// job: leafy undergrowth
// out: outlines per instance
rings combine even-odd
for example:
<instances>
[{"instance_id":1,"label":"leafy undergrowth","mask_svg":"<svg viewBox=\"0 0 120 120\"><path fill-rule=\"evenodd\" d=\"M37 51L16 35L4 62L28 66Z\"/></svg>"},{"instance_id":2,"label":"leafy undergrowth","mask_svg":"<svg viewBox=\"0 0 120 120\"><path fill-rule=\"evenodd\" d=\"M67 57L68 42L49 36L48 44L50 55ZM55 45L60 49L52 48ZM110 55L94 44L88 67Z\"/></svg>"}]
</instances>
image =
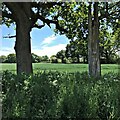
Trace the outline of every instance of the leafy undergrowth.
<instances>
[{"instance_id":1,"label":"leafy undergrowth","mask_svg":"<svg viewBox=\"0 0 120 120\"><path fill-rule=\"evenodd\" d=\"M2 90L3 100L2 115L3 119L8 118L20 118L33 119L33 120L38 118L39 120L40 118L47 119L54 119L52 118L59 119L86 119L88 118L101 120L120 119L120 75L118 74L109 73L102 76L97 80L94 78L89 78L86 72L82 73L77 72L75 73L71 73L47 71L43 71L29 76L24 74L20 75L16 75L10 72L6 71L3 73L2 82Z\"/></svg>"}]
</instances>

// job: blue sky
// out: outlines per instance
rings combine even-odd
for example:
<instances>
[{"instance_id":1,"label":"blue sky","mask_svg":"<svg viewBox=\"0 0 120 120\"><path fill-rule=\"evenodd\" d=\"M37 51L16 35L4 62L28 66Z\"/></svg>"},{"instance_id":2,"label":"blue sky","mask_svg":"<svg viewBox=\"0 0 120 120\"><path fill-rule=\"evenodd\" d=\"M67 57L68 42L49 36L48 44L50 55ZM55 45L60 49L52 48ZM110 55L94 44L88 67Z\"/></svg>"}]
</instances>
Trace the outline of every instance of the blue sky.
<instances>
[{"instance_id":1,"label":"blue sky","mask_svg":"<svg viewBox=\"0 0 120 120\"><path fill-rule=\"evenodd\" d=\"M53 30L53 26L54 27L52 24L52 29L51 29L47 26L46 26L41 29L33 28L31 32L31 49L32 53L34 53L40 56L47 55L50 57L50 56L55 54L59 51L63 49L64 50L66 46L69 42L71 40L69 40L64 36L66 35L59 35L57 34L56 36ZM9 29L6 25L2 25L2 40L0 44L1 44L0 51L0 55L7 55L11 53L15 53L14 48L15 42L15 38L3 38L3 36L8 36L8 34L13 35L15 35L16 31L15 30L15 26L12 25Z\"/></svg>"}]
</instances>

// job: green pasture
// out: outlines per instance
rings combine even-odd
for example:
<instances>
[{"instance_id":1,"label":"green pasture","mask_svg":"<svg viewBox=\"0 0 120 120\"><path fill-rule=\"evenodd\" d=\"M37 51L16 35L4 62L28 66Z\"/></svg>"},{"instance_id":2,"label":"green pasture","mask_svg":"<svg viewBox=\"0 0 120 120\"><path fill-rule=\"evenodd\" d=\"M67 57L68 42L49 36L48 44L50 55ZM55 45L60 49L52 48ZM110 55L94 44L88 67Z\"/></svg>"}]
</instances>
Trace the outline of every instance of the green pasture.
<instances>
[{"instance_id":1,"label":"green pasture","mask_svg":"<svg viewBox=\"0 0 120 120\"><path fill-rule=\"evenodd\" d=\"M66 72L81 72L88 71L88 64L61 64L45 63L33 63L33 65L34 73L38 72L42 70L49 70L53 71ZM102 64L101 66L102 74L109 73L107 72L112 72L117 73L119 69L118 70L118 65L116 64ZM10 72L15 72L16 70L16 64L12 63L12 64L3 63L1 64L0 62L0 72L7 70L12 71Z\"/></svg>"}]
</instances>

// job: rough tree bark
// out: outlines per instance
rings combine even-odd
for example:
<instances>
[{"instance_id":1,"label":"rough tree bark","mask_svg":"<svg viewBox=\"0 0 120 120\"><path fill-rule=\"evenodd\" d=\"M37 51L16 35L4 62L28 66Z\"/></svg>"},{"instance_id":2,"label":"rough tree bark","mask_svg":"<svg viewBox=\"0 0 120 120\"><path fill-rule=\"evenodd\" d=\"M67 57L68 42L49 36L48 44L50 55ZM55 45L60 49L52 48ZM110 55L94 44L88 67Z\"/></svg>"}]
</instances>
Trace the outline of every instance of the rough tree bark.
<instances>
[{"instance_id":1,"label":"rough tree bark","mask_svg":"<svg viewBox=\"0 0 120 120\"><path fill-rule=\"evenodd\" d=\"M17 63L17 74L21 74L23 72L27 74L31 74L33 72L32 65L31 48L30 38L31 24L31 7L29 3L14 3L16 2L12 3L9 2L4 4L8 5L7 6L11 11L13 16L16 23L16 40L14 50L15 48Z\"/></svg>"},{"instance_id":2,"label":"rough tree bark","mask_svg":"<svg viewBox=\"0 0 120 120\"><path fill-rule=\"evenodd\" d=\"M94 15L92 19L91 7L92 3L89 3L88 12L88 29L89 33L88 38L88 56L89 70L89 74L90 76L99 77L101 74L100 58L99 51L99 39L98 41L99 33L99 28L98 13L98 4L96 1L94 4Z\"/></svg>"},{"instance_id":3,"label":"rough tree bark","mask_svg":"<svg viewBox=\"0 0 120 120\"><path fill-rule=\"evenodd\" d=\"M29 26L27 22L24 21L26 21L24 17L23 21L22 23L22 19L20 22L16 23L16 35L17 33L16 40L15 49L17 61L17 72L18 74L23 72L27 74L29 74L33 72L32 69L32 65L31 54L31 50L30 35L30 31L28 27Z\"/></svg>"},{"instance_id":4,"label":"rough tree bark","mask_svg":"<svg viewBox=\"0 0 120 120\"><path fill-rule=\"evenodd\" d=\"M17 62L17 72L18 74L23 72L27 74L33 73L32 64L31 49L30 33L31 30L30 25L30 17L29 19L30 13L30 8L29 4L23 4L24 9L25 9L27 10L23 10L26 12L22 12L21 10L21 14L20 12L18 16L18 21L16 23L16 42L15 47ZM27 9L26 6L25 5L27 5Z\"/></svg>"}]
</instances>

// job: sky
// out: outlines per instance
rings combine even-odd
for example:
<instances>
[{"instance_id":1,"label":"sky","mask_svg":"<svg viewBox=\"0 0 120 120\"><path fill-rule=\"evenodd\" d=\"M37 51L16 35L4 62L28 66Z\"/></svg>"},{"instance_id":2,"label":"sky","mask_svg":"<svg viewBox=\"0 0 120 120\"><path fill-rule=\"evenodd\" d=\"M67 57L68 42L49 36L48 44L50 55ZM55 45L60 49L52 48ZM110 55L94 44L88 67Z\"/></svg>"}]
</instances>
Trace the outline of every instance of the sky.
<instances>
[{"instance_id":1,"label":"sky","mask_svg":"<svg viewBox=\"0 0 120 120\"><path fill-rule=\"evenodd\" d=\"M53 30L53 26L54 27L53 25L51 30L48 26L46 26L41 29L35 28L33 28L30 34L31 34L31 52L36 54L40 56L48 55L46 56L50 57L51 55L55 55L58 51L63 50L65 50L66 45L68 44L70 40L69 41L65 35L59 35L58 33L56 36ZM2 25L1 27L2 33L2 41L0 41L0 56L3 55L7 55L13 53L15 53L14 48L15 42L15 38L3 38L4 36L8 36L8 35L12 36L15 35L16 31L15 32L15 27L13 24L12 26L8 28L6 25Z\"/></svg>"}]
</instances>

